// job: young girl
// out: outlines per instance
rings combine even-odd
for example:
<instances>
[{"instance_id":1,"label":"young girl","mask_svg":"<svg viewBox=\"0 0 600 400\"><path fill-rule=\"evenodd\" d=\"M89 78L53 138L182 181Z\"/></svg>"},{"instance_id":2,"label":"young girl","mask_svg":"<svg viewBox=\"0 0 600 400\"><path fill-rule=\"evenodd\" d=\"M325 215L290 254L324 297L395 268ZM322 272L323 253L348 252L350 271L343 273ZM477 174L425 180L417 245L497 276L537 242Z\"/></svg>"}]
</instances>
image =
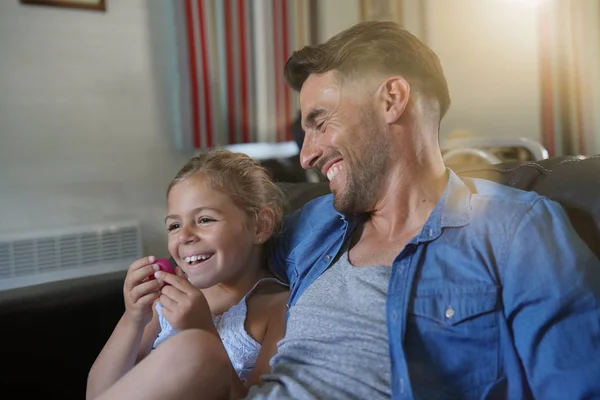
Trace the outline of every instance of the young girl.
<instances>
[{"instance_id":1,"label":"young girl","mask_svg":"<svg viewBox=\"0 0 600 400\"><path fill-rule=\"evenodd\" d=\"M286 286L268 271L266 263L265 243L276 230L283 214L284 195L271 179L265 169L247 155L222 150L214 150L190 160L178 173L167 190L168 214L165 219L168 236L168 250L180 269L177 276L159 272L153 255L136 261L130 265L124 284L125 312L91 369L88 377L87 398L94 398L109 388L155 348L177 332L194 328L217 332L236 372L242 384L251 385L258 383L261 375L269 371L269 360L276 350L276 343L284 336L286 304L289 293ZM157 279L149 279L154 273Z\"/></svg>"}]
</instances>

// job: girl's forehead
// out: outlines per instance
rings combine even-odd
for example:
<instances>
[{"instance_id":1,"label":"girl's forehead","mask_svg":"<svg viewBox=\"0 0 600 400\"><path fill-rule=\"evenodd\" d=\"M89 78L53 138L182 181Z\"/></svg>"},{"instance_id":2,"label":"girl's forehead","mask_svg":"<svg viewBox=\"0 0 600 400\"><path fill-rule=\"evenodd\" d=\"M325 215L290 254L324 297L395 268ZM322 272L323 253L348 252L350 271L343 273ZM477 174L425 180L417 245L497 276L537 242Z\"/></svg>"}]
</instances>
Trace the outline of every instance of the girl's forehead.
<instances>
[{"instance_id":1,"label":"girl's forehead","mask_svg":"<svg viewBox=\"0 0 600 400\"><path fill-rule=\"evenodd\" d=\"M177 196L191 192L199 193L204 194L212 194L216 192L221 194L225 194L224 190L220 190L213 185L208 177L200 173L196 173L185 178L173 186L169 195L173 193Z\"/></svg>"},{"instance_id":2,"label":"girl's forehead","mask_svg":"<svg viewBox=\"0 0 600 400\"><path fill-rule=\"evenodd\" d=\"M239 208L234 203L230 195L224 190L216 187L210 183L210 181L202 177L191 176L174 185L169 193L167 200L167 207L170 213L174 212L179 213L185 213L198 208L209 208L222 210L222 212L236 212Z\"/></svg>"}]
</instances>

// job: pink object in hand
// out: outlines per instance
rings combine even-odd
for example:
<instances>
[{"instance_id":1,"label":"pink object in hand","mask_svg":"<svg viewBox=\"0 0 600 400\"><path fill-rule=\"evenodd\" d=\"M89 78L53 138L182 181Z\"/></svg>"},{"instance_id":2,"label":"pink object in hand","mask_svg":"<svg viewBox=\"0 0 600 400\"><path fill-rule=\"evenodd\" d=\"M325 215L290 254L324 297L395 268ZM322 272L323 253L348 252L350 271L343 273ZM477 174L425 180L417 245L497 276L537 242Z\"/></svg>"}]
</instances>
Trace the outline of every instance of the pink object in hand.
<instances>
[{"instance_id":1,"label":"pink object in hand","mask_svg":"<svg viewBox=\"0 0 600 400\"><path fill-rule=\"evenodd\" d=\"M155 262L159 267L161 271L168 272L166 273L176 274L175 268L172 266L170 260L166 258L160 258L162 259L157 259ZM151 280L155 279L155 277L153 273L149 278Z\"/></svg>"}]
</instances>

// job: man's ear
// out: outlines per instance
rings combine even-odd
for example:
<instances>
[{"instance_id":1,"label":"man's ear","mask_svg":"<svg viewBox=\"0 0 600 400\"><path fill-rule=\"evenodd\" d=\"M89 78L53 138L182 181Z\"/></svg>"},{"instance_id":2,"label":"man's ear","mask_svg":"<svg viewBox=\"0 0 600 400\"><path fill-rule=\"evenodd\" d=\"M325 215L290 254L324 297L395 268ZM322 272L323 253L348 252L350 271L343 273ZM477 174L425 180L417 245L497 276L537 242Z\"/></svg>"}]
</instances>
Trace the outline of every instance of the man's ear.
<instances>
[{"instance_id":1,"label":"man's ear","mask_svg":"<svg viewBox=\"0 0 600 400\"><path fill-rule=\"evenodd\" d=\"M405 79L399 76L389 78L381 85L382 94L385 104L385 108L384 115L386 123L391 124L397 122L403 114L408 104L411 90L410 85Z\"/></svg>"},{"instance_id":2,"label":"man's ear","mask_svg":"<svg viewBox=\"0 0 600 400\"><path fill-rule=\"evenodd\" d=\"M275 214L271 209L267 208L263 208L257 213L256 218L257 218L254 235L255 235L255 244L262 244L266 242L271 236L273 232L275 225Z\"/></svg>"}]
</instances>

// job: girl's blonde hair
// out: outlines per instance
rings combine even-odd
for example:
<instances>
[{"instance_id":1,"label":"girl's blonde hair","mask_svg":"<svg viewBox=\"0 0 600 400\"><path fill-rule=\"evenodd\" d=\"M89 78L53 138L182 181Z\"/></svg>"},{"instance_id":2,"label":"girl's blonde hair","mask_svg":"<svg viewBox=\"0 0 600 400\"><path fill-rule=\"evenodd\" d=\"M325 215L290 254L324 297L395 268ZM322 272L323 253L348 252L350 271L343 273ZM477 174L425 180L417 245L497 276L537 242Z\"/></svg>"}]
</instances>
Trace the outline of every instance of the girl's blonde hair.
<instances>
[{"instance_id":1,"label":"girl's blonde hair","mask_svg":"<svg viewBox=\"0 0 600 400\"><path fill-rule=\"evenodd\" d=\"M268 210L273 224L272 228L273 232L277 231L281 223L282 218L287 207L287 200L282 190L275 183L266 169L256 160L245 154L233 152L223 149L214 149L190 159L178 172L167 189L167 197L173 187L193 175L200 174L205 178L210 186L227 194L236 206L245 211L248 216L253 217L258 221L261 217L261 211Z\"/></svg>"}]
</instances>

